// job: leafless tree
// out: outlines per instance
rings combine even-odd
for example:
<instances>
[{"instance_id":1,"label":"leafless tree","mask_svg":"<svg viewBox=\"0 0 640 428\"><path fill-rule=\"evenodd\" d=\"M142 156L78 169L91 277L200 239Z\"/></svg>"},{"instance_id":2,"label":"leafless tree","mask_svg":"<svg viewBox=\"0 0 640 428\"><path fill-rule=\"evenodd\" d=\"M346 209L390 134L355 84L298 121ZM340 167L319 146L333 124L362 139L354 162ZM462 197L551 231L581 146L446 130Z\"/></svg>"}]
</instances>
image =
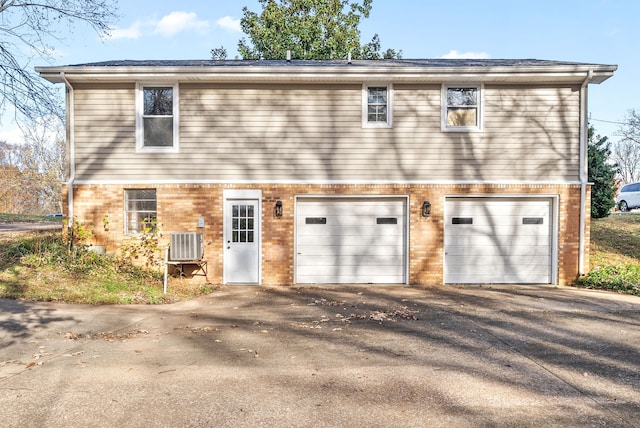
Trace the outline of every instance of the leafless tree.
<instances>
[{"instance_id":1,"label":"leafless tree","mask_svg":"<svg viewBox=\"0 0 640 428\"><path fill-rule=\"evenodd\" d=\"M54 211L58 212L62 210L61 201L61 184L64 178L65 158L65 144L63 124L52 116L49 120L39 119L25 130L26 143L20 146L20 162L24 178L30 185L33 190L33 199L38 201L38 206L47 211Z\"/></svg>"},{"instance_id":2,"label":"leafless tree","mask_svg":"<svg viewBox=\"0 0 640 428\"><path fill-rule=\"evenodd\" d=\"M72 32L75 24L87 24L95 29L101 35L108 33L110 23L116 19L117 1L111 0L0 0L0 108L8 104L15 106L16 112L30 118L46 116L54 114L62 115L63 110L60 106L60 101L50 86L33 72L34 60L50 62L55 51L53 43L64 41L64 37Z\"/></svg>"},{"instance_id":3,"label":"leafless tree","mask_svg":"<svg viewBox=\"0 0 640 428\"><path fill-rule=\"evenodd\" d=\"M621 140L612 146L612 151L611 160L618 165L620 177L623 183L627 183L631 182L640 181L640 144L634 142L629 140Z\"/></svg>"},{"instance_id":4,"label":"leafless tree","mask_svg":"<svg viewBox=\"0 0 640 428\"><path fill-rule=\"evenodd\" d=\"M628 111L623 124L619 128L616 134L620 139L618 143L613 146L612 151L612 160L618 165L621 178L625 183L631 182L640 181L640 112L632 109Z\"/></svg>"},{"instance_id":5,"label":"leafless tree","mask_svg":"<svg viewBox=\"0 0 640 428\"><path fill-rule=\"evenodd\" d=\"M633 142L640 144L640 111L633 109L629 109L622 125L618 128L618 134L622 140Z\"/></svg>"},{"instance_id":6,"label":"leafless tree","mask_svg":"<svg viewBox=\"0 0 640 428\"><path fill-rule=\"evenodd\" d=\"M48 121L41 119L32 121L29 125L22 128L25 133L25 142L16 144L0 143L0 211L11 213L44 214L50 212L60 212L62 208L61 201L61 183L64 177L65 153L64 129L61 122L54 116Z\"/></svg>"},{"instance_id":7,"label":"leafless tree","mask_svg":"<svg viewBox=\"0 0 640 428\"><path fill-rule=\"evenodd\" d=\"M13 213L17 212L18 200L20 193L22 182L20 169L16 166L17 161L15 148L4 141L0 141L0 212Z\"/></svg>"}]
</instances>

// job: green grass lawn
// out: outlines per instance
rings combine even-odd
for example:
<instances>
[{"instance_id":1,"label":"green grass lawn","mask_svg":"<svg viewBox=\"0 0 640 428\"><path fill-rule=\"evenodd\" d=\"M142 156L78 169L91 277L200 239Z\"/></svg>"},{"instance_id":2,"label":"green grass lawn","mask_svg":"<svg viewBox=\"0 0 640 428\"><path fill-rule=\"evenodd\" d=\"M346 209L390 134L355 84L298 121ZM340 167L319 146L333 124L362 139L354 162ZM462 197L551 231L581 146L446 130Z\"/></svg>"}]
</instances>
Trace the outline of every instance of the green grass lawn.
<instances>
[{"instance_id":1,"label":"green grass lawn","mask_svg":"<svg viewBox=\"0 0 640 428\"><path fill-rule=\"evenodd\" d=\"M128 260L112 255L100 255L81 249L70 253L60 231L41 231L26 233L0 235L0 297L30 300L98 304L125 304L134 303L149 304L173 302L190 299L213 291L215 287L209 284L171 277L167 294L163 294L163 278L160 266L151 270L132 265ZM591 220L591 272L576 281L575 286L632 294L640 296L640 214L627 213L612 215L605 219ZM60 218L12 216L0 214L0 221L60 221Z\"/></svg>"},{"instance_id":2,"label":"green grass lawn","mask_svg":"<svg viewBox=\"0 0 640 428\"><path fill-rule=\"evenodd\" d=\"M33 223L41 222L54 223L62 223L62 217L32 215L0 213L0 223L14 222Z\"/></svg>"},{"instance_id":3,"label":"green grass lawn","mask_svg":"<svg viewBox=\"0 0 640 428\"><path fill-rule=\"evenodd\" d=\"M167 303L190 299L213 291L214 287L209 284L178 278L170 278L167 294L163 292L163 268L157 263L154 269L135 265L131 259L118 254L102 255L88 250L87 247L79 246L70 249L61 232L57 230L0 234L0 297L38 301L57 301L71 303L106 304L146 304ZM2 216L0 221L29 221L26 217ZM41 221L34 217L31 221Z\"/></svg>"},{"instance_id":4,"label":"green grass lawn","mask_svg":"<svg viewBox=\"0 0 640 428\"><path fill-rule=\"evenodd\" d=\"M589 288L600 289L632 294L640 296L640 214L634 213L616 213L606 218L591 221L591 250L590 261L591 269L589 273L576 281L576 286Z\"/></svg>"}]
</instances>

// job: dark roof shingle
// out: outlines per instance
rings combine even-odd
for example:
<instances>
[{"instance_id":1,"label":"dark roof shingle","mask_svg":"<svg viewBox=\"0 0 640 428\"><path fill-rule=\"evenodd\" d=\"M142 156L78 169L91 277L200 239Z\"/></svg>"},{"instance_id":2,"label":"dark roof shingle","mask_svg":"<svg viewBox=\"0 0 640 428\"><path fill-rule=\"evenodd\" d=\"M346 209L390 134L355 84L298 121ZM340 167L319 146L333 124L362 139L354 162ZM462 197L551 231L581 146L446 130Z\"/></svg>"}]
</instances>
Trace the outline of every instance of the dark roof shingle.
<instances>
[{"instance_id":1,"label":"dark roof shingle","mask_svg":"<svg viewBox=\"0 0 640 428\"><path fill-rule=\"evenodd\" d=\"M531 67L601 65L596 64L562 61L530 59L437 59L401 59L379 60L353 60L349 62L345 60L213 60L113 60L100 62L76 64L70 65L70 67L236 67L240 66L245 67L249 66L270 67L298 66L313 67L337 67L342 66L359 67L379 67L383 68L406 67L450 68L463 67Z\"/></svg>"}]
</instances>

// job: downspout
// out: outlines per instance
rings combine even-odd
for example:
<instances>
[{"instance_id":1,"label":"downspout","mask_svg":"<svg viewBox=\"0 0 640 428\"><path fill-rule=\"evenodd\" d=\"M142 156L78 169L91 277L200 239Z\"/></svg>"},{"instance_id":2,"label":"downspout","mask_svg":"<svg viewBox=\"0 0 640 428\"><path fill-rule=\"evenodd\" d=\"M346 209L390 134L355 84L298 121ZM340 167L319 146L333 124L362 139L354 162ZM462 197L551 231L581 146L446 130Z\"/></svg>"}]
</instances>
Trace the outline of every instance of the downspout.
<instances>
[{"instance_id":1,"label":"downspout","mask_svg":"<svg viewBox=\"0 0 640 428\"><path fill-rule=\"evenodd\" d=\"M73 203L74 199L74 192L73 187L75 179L75 137L74 104L74 88L66 77L65 72L60 72L61 76L64 81L66 86L69 90L67 102L67 116L69 131L69 175L67 183L68 198L67 202L68 206L68 227L71 227L73 223L74 213Z\"/></svg>"},{"instance_id":2,"label":"downspout","mask_svg":"<svg viewBox=\"0 0 640 428\"><path fill-rule=\"evenodd\" d=\"M586 77L581 86L580 97L580 180L581 190L580 207L579 230L579 258L578 273L580 276L585 275L585 242L586 208L588 177L588 85L593 75L593 71L591 68L588 72Z\"/></svg>"}]
</instances>

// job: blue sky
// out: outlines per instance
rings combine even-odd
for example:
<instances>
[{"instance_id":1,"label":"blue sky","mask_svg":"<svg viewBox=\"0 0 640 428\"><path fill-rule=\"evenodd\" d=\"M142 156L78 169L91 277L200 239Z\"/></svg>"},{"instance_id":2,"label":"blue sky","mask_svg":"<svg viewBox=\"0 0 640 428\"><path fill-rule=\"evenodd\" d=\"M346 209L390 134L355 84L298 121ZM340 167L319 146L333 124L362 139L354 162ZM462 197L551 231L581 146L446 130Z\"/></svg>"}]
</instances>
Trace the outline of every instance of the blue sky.
<instances>
[{"instance_id":1,"label":"blue sky","mask_svg":"<svg viewBox=\"0 0 640 428\"><path fill-rule=\"evenodd\" d=\"M619 125L610 122L622 122L628 109L640 109L640 86L634 83L640 73L640 2L629 0L459 0L452 2L429 0L374 0L372 14L360 25L362 42L368 42L375 33L379 34L383 48L402 49L404 58L471 57L492 58L529 58L612 64L620 66L613 77L600 85L590 85L589 113L598 133L616 141L615 133ZM120 19L115 25L110 38L101 40L93 30L79 26L63 40L54 44L56 55L53 63L38 62L31 65L63 65L121 59L208 59L212 48L224 45L231 59L237 55L237 42L243 35L239 25L243 5L258 13L261 9L258 0L152 0L123 0L119 2ZM0 140L11 141L17 137L15 127L9 120L0 122Z\"/></svg>"}]
</instances>

